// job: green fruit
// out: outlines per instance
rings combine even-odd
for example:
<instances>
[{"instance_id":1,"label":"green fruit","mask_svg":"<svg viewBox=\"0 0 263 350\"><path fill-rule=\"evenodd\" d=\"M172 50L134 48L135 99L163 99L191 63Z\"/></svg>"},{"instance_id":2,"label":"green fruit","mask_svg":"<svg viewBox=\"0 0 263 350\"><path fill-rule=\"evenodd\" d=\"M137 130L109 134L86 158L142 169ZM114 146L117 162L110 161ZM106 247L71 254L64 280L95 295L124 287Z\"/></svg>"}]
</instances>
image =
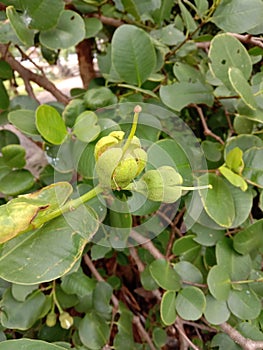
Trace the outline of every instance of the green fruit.
<instances>
[{"instance_id":1,"label":"green fruit","mask_svg":"<svg viewBox=\"0 0 263 350\"><path fill-rule=\"evenodd\" d=\"M140 141L135 135L132 139L124 154L122 146L126 145L124 138L125 133L122 131L113 131L107 136L101 138L95 146L94 156L97 162L96 165L96 170L99 180L100 185L106 188L110 188L119 190L128 186L132 180L142 172L147 162L147 155L145 151L139 147L141 147Z\"/></svg>"},{"instance_id":2,"label":"green fruit","mask_svg":"<svg viewBox=\"0 0 263 350\"><path fill-rule=\"evenodd\" d=\"M53 312L51 312L47 315L46 320L46 324L48 327L52 327L56 325L57 319L57 315Z\"/></svg>"},{"instance_id":3,"label":"green fruit","mask_svg":"<svg viewBox=\"0 0 263 350\"><path fill-rule=\"evenodd\" d=\"M168 203L172 203L176 201L181 197L182 193L182 189L181 185L183 181L181 176L176 170L169 166L163 166L155 170L150 170L145 173L142 177L140 181L142 182L139 186L139 191L144 193L147 197L149 199L153 201L158 201Z\"/></svg>"},{"instance_id":4,"label":"green fruit","mask_svg":"<svg viewBox=\"0 0 263 350\"><path fill-rule=\"evenodd\" d=\"M117 166L114 170L112 178L112 189L119 189L124 188L129 185L130 182L135 178L138 171L138 166L136 161L134 157L133 159L131 156L127 158L122 160Z\"/></svg>"},{"instance_id":5,"label":"green fruit","mask_svg":"<svg viewBox=\"0 0 263 350\"><path fill-rule=\"evenodd\" d=\"M68 312L62 312L59 317L60 324L63 329L68 329L73 325L74 321L72 317Z\"/></svg>"}]
</instances>

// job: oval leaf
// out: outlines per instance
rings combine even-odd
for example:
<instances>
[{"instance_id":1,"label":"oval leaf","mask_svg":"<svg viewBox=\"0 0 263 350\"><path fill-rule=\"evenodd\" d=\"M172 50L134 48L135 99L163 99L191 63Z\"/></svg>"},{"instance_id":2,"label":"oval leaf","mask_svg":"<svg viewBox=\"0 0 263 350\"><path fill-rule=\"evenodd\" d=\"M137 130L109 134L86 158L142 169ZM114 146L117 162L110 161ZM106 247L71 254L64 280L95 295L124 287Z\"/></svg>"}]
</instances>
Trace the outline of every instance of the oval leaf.
<instances>
[{"instance_id":1,"label":"oval leaf","mask_svg":"<svg viewBox=\"0 0 263 350\"><path fill-rule=\"evenodd\" d=\"M100 132L100 127L97 123L98 119L95 113L91 111L85 111L78 116L74 125L74 133L80 141L87 142L87 143L92 141L96 139Z\"/></svg>"},{"instance_id":2,"label":"oval leaf","mask_svg":"<svg viewBox=\"0 0 263 350\"><path fill-rule=\"evenodd\" d=\"M131 84L141 86L144 81L146 81L155 68L156 62L156 55L154 47L149 36L144 30L132 25L123 25L114 32L112 43L112 62L116 71L125 82Z\"/></svg>"},{"instance_id":3,"label":"oval leaf","mask_svg":"<svg viewBox=\"0 0 263 350\"><path fill-rule=\"evenodd\" d=\"M170 265L166 260L162 259L158 259L151 263L149 267L151 275L159 286L167 290L171 290L175 291L179 290L181 286L180 279L179 275L177 273Z\"/></svg>"},{"instance_id":4,"label":"oval leaf","mask_svg":"<svg viewBox=\"0 0 263 350\"><path fill-rule=\"evenodd\" d=\"M52 29L45 31L40 31L40 43L49 48L54 50L63 48L65 49L75 45L79 42L83 40L85 36L85 27L84 22L81 16L77 12L69 10L64 10L60 16L56 27Z\"/></svg>"},{"instance_id":5,"label":"oval leaf","mask_svg":"<svg viewBox=\"0 0 263 350\"><path fill-rule=\"evenodd\" d=\"M177 314L176 313L176 307L175 303L176 297L176 293L173 291L167 291L163 294L160 307L161 318L164 324L166 325L170 325L174 323L176 319Z\"/></svg>"},{"instance_id":6,"label":"oval leaf","mask_svg":"<svg viewBox=\"0 0 263 350\"><path fill-rule=\"evenodd\" d=\"M224 301L227 300L231 289L231 282L230 277L225 267L220 265L216 265L211 268L211 269L208 274L207 279L208 286L210 292L216 300Z\"/></svg>"},{"instance_id":7,"label":"oval leaf","mask_svg":"<svg viewBox=\"0 0 263 350\"><path fill-rule=\"evenodd\" d=\"M207 176L205 175L198 178L198 183L201 185L205 185L208 183L213 187L205 191L200 191L200 196L206 212L215 222L223 227L230 227L233 222L235 218L235 210L234 201L231 192L226 184L223 179L218 176L214 174L210 174Z\"/></svg>"},{"instance_id":8,"label":"oval leaf","mask_svg":"<svg viewBox=\"0 0 263 350\"><path fill-rule=\"evenodd\" d=\"M64 122L62 118L55 108L51 106L47 105L42 105L37 108L36 113L36 125L37 129L43 138L49 142L53 144L58 145L62 143L65 139L68 133Z\"/></svg>"},{"instance_id":9,"label":"oval leaf","mask_svg":"<svg viewBox=\"0 0 263 350\"><path fill-rule=\"evenodd\" d=\"M89 348L89 349L94 350L102 349L105 344L107 343L109 335L110 330L109 325L105 320L105 319L100 317L94 313L87 313L81 321L79 325L79 335L81 340L83 344Z\"/></svg>"},{"instance_id":10,"label":"oval leaf","mask_svg":"<svg viewBox=\"0 0 263 350\"><path fill-rule=\"evenodd\" d=\"M2 248L0 260L0 275L3 279L20 284L33 284L40 283L56 279L69 272L80 258L84 247L87 241L78 235L75 231L67 222L67 214L50 221L37 230L26 233L6 243Z\"/></svg>"},{"instance_id":11,"label":"oval leaf","mask_svg":"<svg viewBox=\"0 0 263 350\"><path fill-rule=\"evenodd\" d=\"M28 46L32 46L34 43L34 31L29 29L26 24L26 20L25 22L19 14L18 14L13 6L8 6L6 10L6 13L11 25L17 36L22 43Z\"/></svg>"},{"instance_id":12,"label":"oval leaf","mask_svg":"<svg viewBox=\"0 0 263 350\"><path fill-rule=\"evenodd\" d=\"M233 88L241 98L246 105L250 108L254 110L256 110L257 106L257 104L250 85L248 83L244 76L240 70L240 69L234 67L230 67L228 73L230 82Z\"/></svg>"},{"instance_id":13,"label":"oval leaf","mask_svg":"<svg viewBox=\"0 0 263 350\"><path fill-rule=\"evenodd\" d=\"M4 341L0 343L0 350L22 350L20 349L27 350L40 350L38 349L45 350L61 350L65 349L65 348L58 345L48 343L40 340L24 339L20 339L16 340L10 340Z\"/></svg>"},{"instance_id":14,"label":"oval leaf","mask_svg":"<svg viewBox=\"0 0 263 350\"><path fill-rule=\"evenodd\" d=\"M197 82L191 83L185 82L181 82L165 86L161 86L160 91L160 96L163 103L170 108L174 110L179 111L183 108L192 103L202 104L202 103L212 107L214 101L213 92L211 85L205 83Z\"/></svg>"},{"instance_id":15,"label":"oval leaf","mask_svg":"<svg viewBox=\"0 0 263 350\"><path fill-rule=\"evenodd\" d=\"M218 325L222 323L227 321L230 316L230 312L225 301L221 301L214 299L211 295L207 295L206 298L206 308L204 314L205 317L207 321L215 325Z\"/></svg>"},{"instance_id":16,"label":"oval leaf","mask_svg":"<svg viewBox=\"0 0 263 350\"><path fill-rule=\"evenodd\" d=\"M204 295L203 293L199 288L190 286L192 287L187 287L181 290L178 294L176 300L176 309L180 317L186 320L191 320L193 321L199 319L202 315L205 309L206 304L206 300Z\"/></svg>"},{"instance_id":17,"label":"oval leaf","mask_svg":"<svg viewBox=\"0 0 263 350\"><path fill-rule=\"evenodd\" d=\"M11 111L8 115L8 120L18 129L24 133L31 136L38 135L39 135L39 133L36 127L35 120L35 113L33 110L19 109L17 110Z\"/></svg>"},{"instance_id":18,"label":"oval leaf","mask_svg":"<svg viewBox=\"0 0 263 350\"><path fill-rule=\"evenodd\" d=\"M231 290L229 298L227 302L230 310L233 314L242 320L249 320L254 319L258 317L261 311L261 302L254 292L252 290L248 289L244 289L240 291L238 290Z\"/></svg>"},{"instance_id":19,"label":"oval leaf","mask_svg":"<svg viewBox=\"0 0 263 350\"><path fill-rule=\"evenodd\" d=\"M263 228L263 219L262 219L249 226L235 235L233 241L235 250L241 254L248 254L254 250L261 249L262 249L263 245L263 234L262 236Z\"/></svg>"},{"instance_id":20,"label":"oval leaf","mask_svg":"<svg viewBox=\"0 0 263 350\"><path fill-rule=\"evenodd\" d=\"M41 30L47 30L55 26L57 23L64 6L63 0L55 0L57 1L49 0L33 0L35 1L28 0L24 0L20 3L26 13L30 28ZM42 15L48 13L48 16Z\"/></svg>"},{"instance_id":21,"label":"oval leaf","mask_svg":"<svg viewBox=\"0 0 263 350\"><path fill-rule=\"evenodd\" d=\"M228 30L229 32L242 33L247 32L255 27L260 24L262 24L263 8L262 2L259 0L250 0L249 2L246 0L232 0L230 1L226 0L222 0L217 7L212 18L212 22L213 22L220 28L227 32Z\"/></svg>"},{"instance_id":22,"label":"oval leaf","mask_svg":"<svg viewBox=\"0 0 263 350\"><path fill-rule=\"evenodd\" d=\"M29 190L34 184L35 183L33 175L27 170L23 169L18 169L20 170L16 170L12 171L3 177L1 178L0 187L0 192L5 193L3 194L14 196L25 192Z\"/></svg>"},{"instance_id":23,"label":"oval leaf","mask_svg":"<svg viewBox=\"0 0 263 350\"><path fill-rule=\"evenodd\" d=\"M243 75L245 79L249 79L250 75L252 71L252 65L251 60L247 51L243 45L239 41L239 40L228 34L224 33L215 36L211 42L209 53L209 57L211 61L210 68L213 74L224 83L227 88L231 90L232 89L232 85L229 79L228 70L232 67L239 68Z\"/></svg>"}]
</instances>

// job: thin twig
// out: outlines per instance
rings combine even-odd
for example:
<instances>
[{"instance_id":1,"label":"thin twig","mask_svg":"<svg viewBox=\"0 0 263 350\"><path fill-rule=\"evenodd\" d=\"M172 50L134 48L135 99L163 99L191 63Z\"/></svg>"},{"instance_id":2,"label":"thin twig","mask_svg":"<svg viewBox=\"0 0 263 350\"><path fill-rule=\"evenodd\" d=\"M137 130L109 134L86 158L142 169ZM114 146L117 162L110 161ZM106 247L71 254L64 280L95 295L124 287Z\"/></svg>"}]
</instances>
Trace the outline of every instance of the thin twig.
<instances>
[{"instance_id":1,"label":"thin twig","mask_svg":"<svg viewBox=\"0 0 263 350\"><path fill-rule=\"evenodd\" d=\"M184 328L183 327L182 321L178 316L175 322L175 326L181 337L186 342L195 350L200 350L200 348L195 345L188 337L185 332Z\"/></svg>"},{"instance_id":2,"label":"thin twig","mask_svg":"<svg viewBox=\"0 0 263 350\"><path fill-rule=\"evenodd\" d=\"M165 257L154 245L151 241L151 240L144 237L135 231L133 229L130 234L130 237L134 239L137 243L141 245L150 252L152 256L156 259L165 259Z\"/></svg>"},{"instance_id":3,"label":"thin twig","mask_svg":"<svg viewBox=\"0 0 263 350\"><path fill-rule=\"evenodd\" d=\"M134 248L136 247L130 247L129 249L131 256L134 260L138 268L138 270L140 273L144 271L145 267L145 266L139 257L139 256L136 249Z\"/></svg>"},{"instance_id":4,"label":"thin twig","mask_svg":"<svg viewBox=\"0 0 263 350\"><path fill-rule=\"evenodd\" d=\"M143 340L145 340L148 344L151 350L156 350L156 349L149 335L146 331L142 325L138 316L134 316L133 319L133 323L137 328Z\"/></svg>"},{"instance_id":5,"label":"thin twig","mask_svg":"<svg viewBox=\"0 0 263 350\"><path fill-rule=\"evenodd\" d=\"M70 99L69 97L64 94L49 80L44 76L37 74L26 68L18 61L14 58L14 56L6 49L8 49L8 45L4 44L0 44L0 57L1 57L10 65L13 70L17 71L24 81L28 81L26 82L32 81L36 83L38 85L51 93L57 100L65 105L69 103Z\"/></svg>"},{"instance_id":6,"label":"thin twig","mask_svg":"<svg viewBox=\"0 0 263 350\"><path fill-rule=\"evenodd\" d=\"M208 127L203 113L202 108L195 104L193 104L193 105L197 111L203 126L204 132L205 135L210 136L215 139L223 145L224 145L224 141L217 135L212 132Z\"/></svg>"},{"instance_id":7,"label":"thin twig","mask_svg":"<svg viewBox=\"0 0 263 350\"><path fill-rule=\"evenodd\" d=\"M236 342L238 344L245 350L256 350L263 349L263 341L255 341L245 337L238 332L237 330L227 323L226 322L220 325L220 326L223 331L230 336L230 338Z\"/></svg>"},{"instance_id":8,"label":"thin twig","mask_svg":"<svg viewBox=\"0 0 263 350\"><path fill-rule=\"evenodd\" d=\"M263 48L263 43L262 38L252 36L249 34L244 35L230 32L226 33L234 37L244 44L246 44ZM207 42L197 42L196 45L197 47L202 49L206 51L208 51L210 47L211 43L210 41L205 41Z\"/></svg>"},{"instance_id":9,"label":"thin twig","mask_svg":"<svg viewBox=\"0 0 263 350\"><path fill-rule=\"evenodd\" d=\"M146 331L141 323L140 318L137 316L133 315L133 322L134 324L137 328L142 337L148 344L151 350L156 350L156 349L149 335ZM100 274L93 263L88 254L84 254L84 260L86 264L89 268L94 277L99 281L104 281L103 277ZM117 311L119 307L119 302L115 295L113 293L111 299L112 300L114 307L115 311Z\"/></svg>"}]
</instances>

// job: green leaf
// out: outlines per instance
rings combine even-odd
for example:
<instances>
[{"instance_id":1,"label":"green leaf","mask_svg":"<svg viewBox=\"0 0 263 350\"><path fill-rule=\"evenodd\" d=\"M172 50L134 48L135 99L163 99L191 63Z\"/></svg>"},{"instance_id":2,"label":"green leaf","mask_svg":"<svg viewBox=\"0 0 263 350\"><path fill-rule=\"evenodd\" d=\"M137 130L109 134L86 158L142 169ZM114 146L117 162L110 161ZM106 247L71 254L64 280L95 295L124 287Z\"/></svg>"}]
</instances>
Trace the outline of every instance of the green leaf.
<instances>
[{"instance_id":1,"label":"green leaf","mask_svg":"<svg viewBox=\"0 0 263 350\"><path fill-rule=\"evenodd\" d=\"M236 115L233 122L233 127L237 134L250 134L253 132L254 126L254 121L249 119L245 117L240 115Z\"/></svg>"},{"instance_id":2,"label":"green leaf","mask_svg":"<svg viewBox=\"0 0 263 350\"><path fill-rule=\"evenodd\" d=\"M168 326L173 324L175 321L177 316L176 311L176 305L175 303L176 299L176 295L175 291L165 291L165 292L162 297L160 308L160 312L162 321L164 324Z\"/></svg>"},{"instance_id":3,"label":"green leaf","mask_svg":"<svg viewBox=\"0 0 263 350\"><path fill-rule=\"evenodd\" d=\"M102 31L103 26L100 20L96 18L84 18L85 30L85 38L91 38L96 36L101 29Z\"/></svg>"},{"instance_id":4,"label":"green leaf","mask_svg":"<svg viewBox=\"0 0 263 350\"><path fill-rule=\"evenodd\" d=\"M82 298L83 297L91 293L94 289L96 285L96 284L95 280L89 277L82 272L82 270L78 270L78 271L70 273L63 277L62 276L62 280L61 287L64 292L68 294L75 294Z\"/></svg>"},{"instance_id":5,"label":"green leaf","mask_svg":"<svg viewBox=\"0 0 263 350\"><path fill-rule=\"evenodd\" d=\"M227 270L224 266L218 265L214 265L210 270L207 277L207 281L210 293L211 293L216 300L223 301L227 300L231 289L231 282L230 277Z\"/></svg>"},{"instance_id":6,"label":"green leaf","mask_svg":"<svg viewBox=\"0 0 263 350\"><path fill-rule=\"evenodd\" d=\"M142 285L145 290L154 290L158 289L158 285L157 284L153 278L150 273L149 267L147 264L144 269L140 274L140 278Z\"/></svg>"},{"instance_id":7,"label":"green leaf","mask_svg":"<svg viewBox=\"0 0 263 350\"><path fill-rule=\"evenodd\" d=\"M25 13L25 19L28 24L29 28L36 29L42 31L48 30L56 25L65 5L62 0L55 0L57 1L49 0L34 0L33 2L30 0L22 0L21 4ZM48 13L48 16L43 15Z\"/></svg>"},{"instance_id":8,"label":"green leaf","mask_svg":"<svg viewBox=\"0 0 263 350\"><path fill-rule=\"evenodd\" d=\"M243 153L248 150L255 147L259 147L257 148L263 147L263 141L258 137L254 135L240 135L230 139L227 143L225 147L225 154L226 154L230 151L236 147L240 148L243 152Z\"/></svg>"},{"instance_id":9,"label":"green leaf","mask_svg":"<svg viewBox=\"0 0 263 350\"><path fill-rule=\"evenodd\" d=\"M238 147L236 147L232 149L226 154L226 164L228 168L232 170L236 173L240 174L242 172L244 165L243 158L242 160L243 155L243 151Z\"/></svg>"},{"instance_id":10,"label":"green leaf","mask_svg":"<svg viewBox=\"0 0 263 350\"><path fill-rule=\"evenodd\" d=\"M33 219L37 214L40 209L39 205L27 203L23 203L16 199L10 201L5 205L0 206L0 220L1 230L0 239L0 243L3 243L11 239L16 236L21 232L27 229Z\"/></svg>"},{"instance_id":11,"label":"green leaf","mask_svg":"<svg viewBox=\"0 0 263 350\"><path fill-rule=\"evenodd\" d=\"M174 4L174 1L172 0L162 0L161 5L161 7L153 12L152 15L156 23L160 24L159 25L165 20L169 20L170 18L171 11Z\"/></svg>"},{"instance_id":12,"label":"green leaf","mask_svg":"<svg viewBox=\"0 0 263 350\"><path fill-rule=\"evenodd\" d=\"M242 73L245 79L248 80L251 74L252 70L252 65L250 57L245 48L239 41L239 40L228 34L224 33L215 36L211 42L209 53L208 55L211 61L210 65L210 69L215 76L223 82L228 89L232 90L232 85L229 79L228 73L230 68L238 68Z\"/></svg>"},{"instance_id":13,"label":"green leaf","mask_svg":"<svg viewBox=\"0 0 263 350\"><path fill-rule=\"evenodd\" d=\"M126 244L127 244L127 240L131 231L132 223L132 216L129 210L129 206L126 200L118 200L113 202L113 203L109 208L109 218L110 222L109 231L109 239L112 247L116 249L120 249L125 248Z\"/></svg>"},{"instance_id":14,"label":"green leaf","mask_svg":"<svg viewBox=\"0 0 263 350\"><path fill-rule=\"evenodd\" d=\"M34 291L38 289L38 284L34 285L26 285L16 284L12 284L11 288L11 292L14 299L20 302L24 302L29 295Z\"/></svg>"},{"instance_id":15,"label":"green leaf","mask_svg":"<svg viewBox=\"0 0 263 350\"><path fill-rule=\"evenodd\" d=\"M177 45L183 41L184 41L185 37L184 33L176 28L174 25L175 24L170 24L166 26L161 28L162 29L153 30L151 33L152 36L159 41L166 45L170 46Z\"/></svg>"},{"instance_id":16,"label":"green leaf","mask_svg":"<svg viewBox=\"0 0 263 350\"><path fill-rule=\"evenodd\" d=\"M85 111L85 105L83 100L79 98L78 98L71 100L67 105L63 111L62 115L66 125L71 128L72 128L77 118L81 113Z\"/></svg>"},{"instance_id":17,"label":"green leaf","mask_svg":"<svg viewBox=\"0 0 263 350\"><path fill-rule=\"evenodd\" d=\"M203 185L207 183L212 184L212 189L208 189L207 191L200 191L200 196L206 212L216 223L223 227L231 227L232 224L235 218L235 210L234 201L231 193L228 187L222 178L214 174L208 174L208 176L204 175L198 178L199 185Z\"/></svg>"},{"instance_id":18,"label":"green leaf","mask_svg":"<svg viewBox=\"0 0 263 350\"><path fill-rule=\"evenodd\" d=\"M25 330L33 326L35 322L39 319L44 316L43 313L46 309L47 304L47 300L44 294L39 292L31 294L24 302L20 302L14 299L11 292L11 289L8 289L4 294L1 303L1 308L5 311L0 314L1 319L1 323L4 327L9 328L14 328L22 330Z\"/></svg>"},{"instance_id":19,"label":"green leaf","mask_svg":"<svg viewBox=\"0 0 263 350\"><path fill-rule=\"evenodd\" d=\"M118 332L114 338L114 348L117 350L123 350L121 349L128 347L126 348L132 349L134 346L132 327L133 315L131 311L130 311L124 306L120 302L119 306L119 310L120 316L117 322Z\"/></svg>"},{"instance_id":20,"label":"green leaf","mask_svg":"<svg viewBox=\"0 0 263 350\"><path fill-rule=\"evenodd\" d=\"M257 104L254 96L252 92L251 87L240 70L239 68L232 68L230 67L228 72L229 76L229 80L233 88L241 98L246 105L250 108L254 110L256 110L257 106Z\"/></svg>"},{"instance_id":21,"label":"green leaf","mask_svg":"<svg viewBox=\"0 0 263 350\"><path fill-rule=\"evenodd\" d=\"M172 249L173 254L180 256L181 259L189 261L193 261L201 250L201 246L197 243L194 240L195 236L193 235L187 235L185 236L180 238L174 241L174 243Z\"/></svg>"},{"instance_id":22,"label":"green leaf","mask_svg":"<svg viewBox=\"0 0 263 350\"><path fill-rule=\"evenodd\" d=\"M251 183L258 187L263 188L263 165L262 161L263 153L263 147L257 148L258 147L254 147L250 149L249 149L245 152L244 153L243 159L245 164L244 168L243 173L244 178L248 180Z\"/></svg>"},{"instance_id":23,"label":"green leaf","mask_svg":"<svg viewBox=\"0 0 263 350\"><path fill-rule=\"evenodd\" d=\"M22 169L18 169L20 170L16 170L12 171L3 177L1 178L0 187L0 192L5 193L3 194L14 196L23 193L27 191L34 185L35 181L33 176L28 170Z\"/></svg>"},{"instance_id":24,"label":"green leaf","mask_svg":"<svg viewBox=\"0 0 263 350\"><path fill-rule=\"evenodd\" d=\"M206 308L204 312L204 316L208 322L215 325L219 325L225 322L229 319L230 315L230 312L225 301L219 300L214 299L211 295L207 295L206 298Z\"/></svg>"},{"instance_id":25,"label":"green leaf","mask_svg":"<svg viewBox=\"0 0 263 350\"><path fill-rule=\"evenodd\" d=\"M74 125L73 131L77 138L82 141L88 143L94 141L98 136L100 132L100 126L97 124L98 120L97 116L94 112L90 111L83 111L77 118Z\"/></svg>"},{"instance_id":26,"label":"green leaf","mask_svg":"<svg viewBox=\"0 0 263 350\"><path fill-rule=\"evenodd\" d=\"M263 229L263 219L262 219L258 221L239 232L235 235L233 240L234 246L234 248L238 253L243 254L248 254L252 252L253 250L262 249L263 245L263 237L262 233Z\"/></svg>"},{"instance_id":27,"label":"green leaf","mask_svg":"<svg viewBox=\"0 0 263 350\"><path fill-rule=\"evenodd\" d=\"M63 120L60 115L54 107L47 105L42 105L37 108L36 113L36 125L37 129L43 138L49 142L53 144L58 145L62 143L68 135L66 127Z\"/></svg>"},{"instance_id":28,"label":"green leaf","mask_svg":"<svg viewBox=\"0 0 263 350\"><path fill-rule=\"evenodd\" d=\"M147 155L148 159L147 170L153 168L157 168L168 165L176 169L181 175L185 181L192 182L192 167L190 163L190 156L187 152L183 147L183 146L178 139L169 139L165 138L154 143L148 148Z\"/></svg>"},{"instance_id":29,"label":"green leaf","mask_svg":"<svg viewBox=\"0 0 263 350\"><path fill-rule=\"evenodd\" d=\"M0 79L0 109L6 110L9 106L9 96L6 89L4 84L3 83L2 79Z\"/></svg>"},{"instance_id":30,"label":"green leaf","mask_svg":"<svg viewBox=\"0 0 263 350\"><path fill-rule=\"evenodd\" d=\"M38 349L45 350L62 350L66 348L40 340L24 339L18 339L16 340L12 340L2 341L0 344L0 350L22 350L20 349L27 350L40 350Z\"/></svg>"},{"instance_id":31,"label":"green leaf","mask_svg":"<svg viewBox=\"0 0 263 350\"><path fill-rule=\"evenodd\" d=\"M87 144L77 140L75 143L73 153L73 158L75 162L78 173L85 178L89 178L92 179L94 176L95 161L94 154L95 144L90 142L87 146Z\"/></svg>"},{"instance_id":32,"label":"green leaf","mask_svg":"<svg viewBox=\"0 0 263 350\"><path fill-rule=\"evenodd\" d=\"M91 89L90 89L84 94L83 99L86 106L89 109L95 110L109 105L113 105L117 103L117 98L116 96L109 88L105 87L99 87Z\"/></svg>"},{"instance_id":33,"label":"green leaf","mask_svg":"<svg viewBox=\"0 0 263 350\"><path fill-rule=\"evenodd\" d=\"M13 75L13 71L11 67L7 62L2 59L0 61L0 78L3 79L12 79Z\"/></svg>"},{"instance_id":34,"label":"green leaf","mask_svg":"<svg viewBox=\"0 0 263 350\"><path fill-rule=\"evenodd\" d=\"M129 84L141 86L143 82L147 80L155 68L156 62L156 55L154 47L149 36L144 30L132 25L123 25L114 32L112 43L112 62L115 69L121 78L125 82Z\"/></svg>"},{"instance_id":35,"label":"green leaf","mask_svg":"<svg viewBox=\"0 0 263 350\"><path fill-rule=\"evenodd\" d=\"M21 42L27 46L33 46L34 42L34 31L29 29L27 26L27 20L25 16L24 18L18 14L13 6L8 6L6 10L6 13L11 25L17 36L21 41Z\"/></svg>"},{"instance_id":36,"label":"green leaf","mask_svg":"<svg viewBox=\"0 0 263 350\"><path fill-rule=\"evenodd\" d=\"M230 1L226 0L222 0L213 15L212 20L217 26L227 32L243 33L247 32L251 29L262 23L263 10L263 6L261 0L250 0L249 2L246 0L232 0Z\"/></svg>"},{"instance_id":37,"label":"green leaf","mask_svg":"<svg viewBox=\"0 0 263 350\"><path fill-rule=\"evenodd\" d=\"M217 333L213 338L211 344L212 347L218 347L219 350L226 350L224 349L231 350L241 350L241 347L232 340L227 334L223 333Z\"/></svg>"},{"instance_id":38,"label":"green leaf","mask_svg":"<svg viewBox=\"0 0 263 350\"><path fill-rule=\"evenodd\" d=\"M39 133L36 127L35 122L35 113L33 110L19 109L9 112L8 117L9 122L11 123L18 129L27 135L32 136L39 135Z\"/></svg>"},{"instance_id":39,"label":"green leaf","mask_svg":"<svg viewBox=\"0 0 263 350\"><path fill-rule=\"evenodd\" d=\"M220 172L233 186L238 187L243 191L246 191L248 187L248 186L244 179L239 175L235 173L231 170L228 168L224 166L222 166L218 169Z\"/></svg>"},{"instance_id":40,"label":"green leaf","mask_svg":"<svg viewBox=\"0 0 263 350\"><path fill-rule=\"evenodd\" d=\"M251 263L252 265L251 259L249 255L240 255L233 249L233 245L232 240L228 238L224 238L216 244L216 257L218 265L224 266L226 270L229 274L232 281L244 280L247 279L251 270Z\"/></svg>"},{"instance_id":41,"label":"green leaf","mask_svg":"<svg viewBox=\"0 0 263 350\"><path fill-rule=\"evenodd\" d=\"M183 4L181 0L178 1L178 2L180 10L181 10L181 14L186 27L187 31L190 32L190 33L195 31L197 27L197 25L194 20L191 14Z\"/></svg>"},{"instance_id":42,"label":"green leaf","mask_svg":"<svg viewBox=\"0 0 263 350\"><path fill-rule=\"evenodd\" d=\"M240 290L232 290L230 293L229 298L227 302L230 310L233 314L242 320L251 320L256 319L259 315L261 311L261 301L253 291L247 288L247 289Z\"/></svg>"},{"instance_id":43,"label":"green leaf","mask_svg":"<svg viewBox=\"0 0 263 350\"><path fill-rule=\"evenodd\" d=\"M109 326L105 319L97 315L93 312L94 313L87 313L81 321L79 325L79 333L80 339L84 345L88 347L89 349L94 350L102 349L103 347L108 341L110 330Z\"/></svg>"},{"instance_id":44,"label":"green leaf","mask_svg":"<svg viewBox=\"0 0 263 350\"><path fill-rule=\"evenodd\" d=\"M81 16L77 12L69 10L63 10L60 16L56 27L45 31L41 31L39 37L41 44L49 48L54 50L61 49L66 49L77 44L84 39L85 35L85 27L84 22Z\"/></svg>"},{"instance_id":45,"label":"green leaf","mask_svg":"<svg viewBox=\"0 0 263 350\"><path fill-rule=\"evenodd\" d=\"M94 309L98 314L104 318L109 318L112 310L112 308L110 305L110 301L112 296L113 290L111 286L107 283L103 281L99 281L96 285L94 290L93 293L93 305Z\"/></svg>"},{"instance_id":46,"label":"green leaf","mask_svg":"<svg viewBox=\"0 0 263 350\"><path fill-rule=\"evenodd\" d=\"M165 330L161 328L157 327L156 326L153 330L152 337L155 345L159 348L164 347L167 342L167 334Z\"/></svg>"},{"instance_id":47,"label":"green leaf","mask_svg":"<svg viewBox=\"0 0 263 350\"><path fill-rule=\"evenodd\" d=\"M191 286L190 287L186 287L181 290L180 291L177 296L176 301L176 309L180 317L186 320L190 320L194 321L199 319L204 311L206 306L206 301L205 296L199 288Z\"/></svg>"},{"instance_id":48,"label":"green leaf","mask_svg":"<svg viewBox=\"0 0 263 350\"><path fill-rule=\"evenodd\" d=\"M192 66L192 65L178 61L177 63L176 61L173 67L173 72L177 80L180 82L194 83L198 81L202 82L205 80L203 75L202 75L201 71Z\"/></svg>"},{"instance_id":49,"label":"green leaf","mask_svg":"<svg viewBox=\"0 0 263 350\"><path fill-rule=\"evenodd\" d=\"M181 261L173 265L175 270L181 278L182 281L193 283L203 283L203 278L202 274L198 268L194 265L191 263L187 261Z\"/></svg>"},{"instance_id":50,"label":"green leaf","mask_svg":"<svg viewBox=\"0 0 263 350\"><path fill-rule=\"evenodd\" d=\"M50 221L37 230L26 233L4 244L1 251L0 264L0 276L4 279L15 283L30 284L40 283L56 279L64 275L70 271L80 259L84 247L87 241L78 235L72 227L68 224L67 219L68 213Z\"/></svg>"},{"instance_id":51,"label":"green leaf","mask_svg":"<svg viewBox=\"0 0 263 350\"><path fill-rule=\"evenodd\" d=\"M231 185L230 183L227 184L231 192L235 206L235 218L233 222L231 227L237 227L244 223L249 216L252 208L253 200L253 194L251 190L244 191L240 191L240 189Z\"/></svg>"},{"instance_id":52,"label":"green leaf","mask_svg":"<svg viewBox=\"0 0 263 350\"><path fill-rule=\"evenodd\" d=\"M186 82L174 83L170 85L161 86L160 91L160 97L163 103L170 108L174 110L179 111L183 108L192 103L203 104L210 106L212 106L214 101L213 92L211 85L204 83L199 82L190 83Z\"/></svg>"},{"instance_id":53,"label":"green leaf","mask_svg":"<svg viewBox=\"0 0 263 350\"><path fill-rule=\"evenodd\" d=\"M169 290L176 291L180 289L181 287L181 283L180 278L176 271L170 266L169 262L163 259L158 259L154 261L149 265L150 272L152 276L158 285L164 289Z\"/></svg>"},{"instance_id":54,"label":"green leaf","mask_svg":"<svg viewBox=\"0 0 263 350\"><path fill-rule=\"evenodd\" d=\"M0 150L5 146L9 145L10 144L19 144L20 142L20 141L16 134L8 130L0 130Z\"/></svg>"},{"instance_id":55,"label":"green leaf","mask_svg":"<svg viewBox=\"0 0 263 350\"><path fill-rule=\"evenodd\" d=\"M6 165L11 168L18 168L20 169L24 167L26 163L25 156L26 156L26 152L24 148L21 145L11 144L2 148L2 153L3 159Z\"/></svg>"}]
</instances>

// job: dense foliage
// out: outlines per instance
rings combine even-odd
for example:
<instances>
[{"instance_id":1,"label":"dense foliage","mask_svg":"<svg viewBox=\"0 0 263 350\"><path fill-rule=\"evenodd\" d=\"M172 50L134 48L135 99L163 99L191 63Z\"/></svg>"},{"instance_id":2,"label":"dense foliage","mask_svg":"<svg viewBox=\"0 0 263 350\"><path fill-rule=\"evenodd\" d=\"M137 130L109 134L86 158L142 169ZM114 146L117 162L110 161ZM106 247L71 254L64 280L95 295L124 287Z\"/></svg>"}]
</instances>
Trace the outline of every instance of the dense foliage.
<instances>
[{"instance_id":1,"label":"dense foliage","mask_svg":"<svg viewBox=\"0 0 263 350\"><path fill-rule=\"evenodd\" d=\"M263 349L263 274L262 270L263 234L263 73L261 69L263 50L263 2L259 0L34 0L1 0L0 5L0 202L0 324L0 349L53 350L74 348L79 350L114 349ZM23 63L32 61L30 52L37 50L50 65L55 65L64 49L76 50L84 88L72 88L70 97L61 92L36 63L30 70ZM41 105L31 83L36 83L54 96L56 100ZM25 94L17 94L17 81L23 81ZM32 158L32 149L37 149L37 157Z\"/></svg>"}]
</instances>

